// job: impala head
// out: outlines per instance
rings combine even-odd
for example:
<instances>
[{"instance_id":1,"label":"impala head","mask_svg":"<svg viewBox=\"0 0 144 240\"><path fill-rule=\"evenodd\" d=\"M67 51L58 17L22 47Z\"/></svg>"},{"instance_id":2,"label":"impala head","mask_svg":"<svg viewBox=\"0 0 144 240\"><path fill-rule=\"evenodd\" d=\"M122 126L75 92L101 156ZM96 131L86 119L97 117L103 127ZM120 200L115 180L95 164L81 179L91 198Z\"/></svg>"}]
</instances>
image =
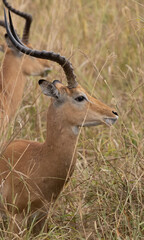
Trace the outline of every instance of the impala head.
<instances>
[{"instance_id":1,"label":"impala head","mask_svg":"<svg viewBox=\"0 0 144 240\"><path fill-rule=\"evenodd\" d=\"M112 125L118 118L118 115L115 110L109 107L95 98L91 96L80 86L76 80L76 77L74 73L73 68L70 62L64 57L52 52L41 51L33 50L23 45L18 38L14 30L11 18L9 13L10 28L8 24L7 19L5 13L5 21L8 35L12 42L15 46L17 48L22 52L37 58L48 59L52 61L56 62L61 65L65 73L67 80L68 86L64 86L60 81L56 80L51 83L43 79L39 80L39 84L41 88L43 93L48 96L52 97L52 106L57 110L55 111L60 111L63 115L63 119L65 118L70 125L75 126L95 126L104 123L108 125Z\"/></svg>"},{"instance_id":2,"label":"impala head","mask_svg":"<svg viewBox=\"0 0 144 240\"><path fill-rule=\"evenodd\" d=\"M118 115L114 109L109 107L100 101L93 97L88 94L79 84L76 87L72 88L67 87L69 86L64 86L60 81L56 80L51 83L43 79L42 79L38 81L43 93L48 96L52 97L52 101L51 103L53 107L58 112L62 112L63 118L63 120L66 120L69 125L74 126L80 127L81 126L94 126L102 124L110 125L114 124L117 119L118 119Z\"/></svg>"},{"instance_id":3,"label":"impala head","mask_svg":"<svg viewBox=\"0 0 144 240\"><path fill-rule=\"evenodd\" d=\"M0 50L3 51L7 51L8 54L12 56L17 57L17 60L22 60L22 69L23 73L27 75L40 76L47 76L47 75L51 70L50 65L49 67L49 62L43 59L37 59L30 56L24 56L24 58L23 58L23 54L17 49L14 46L9 38L7 34L5 34L5 36L6 44L4 44L2 45ZM15 9L5 0L3 0L4 5L10 10L17 15L25 19L26 20L25 22L24 31L23 29L22 43L23 43L30 47L29 41L30 29L32 21L32 17L31 15L24 12L21 12ZM5 22L1 20L0 21L0 26L4 27L5 29Z\"/></svg>"}]
</instances>

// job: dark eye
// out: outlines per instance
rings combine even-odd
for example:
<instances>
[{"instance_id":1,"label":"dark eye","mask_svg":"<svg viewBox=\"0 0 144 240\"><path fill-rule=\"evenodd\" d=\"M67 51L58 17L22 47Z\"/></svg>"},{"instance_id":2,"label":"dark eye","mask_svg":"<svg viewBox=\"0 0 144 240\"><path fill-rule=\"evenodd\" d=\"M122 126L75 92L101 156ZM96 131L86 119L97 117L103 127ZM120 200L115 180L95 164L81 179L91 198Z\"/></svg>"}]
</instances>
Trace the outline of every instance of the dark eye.
<instances>
[{"instance_id":1,"label":"dark eye","mask_svg":"<svg viewBox=\"0 0 144 240\"><path fill-rule=\"evenodd\" d=\"M75 98L76 101L81 102L85 100L86 98L83 96L79 96Z\"/></svg>"}]
</instances>

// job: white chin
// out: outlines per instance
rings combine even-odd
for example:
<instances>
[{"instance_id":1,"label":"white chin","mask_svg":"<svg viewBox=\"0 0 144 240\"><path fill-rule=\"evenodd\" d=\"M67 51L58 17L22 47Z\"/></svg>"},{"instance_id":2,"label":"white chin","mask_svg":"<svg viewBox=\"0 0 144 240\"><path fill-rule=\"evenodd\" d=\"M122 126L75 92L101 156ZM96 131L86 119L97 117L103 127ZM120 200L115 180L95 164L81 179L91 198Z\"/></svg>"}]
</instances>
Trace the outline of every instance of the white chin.
<instances>
[{"instance_id":1,"label":"white chin","mask_svg":"<svg viewBox=\"0 0 144 240\"><path fill-rule=\"evenodd\" d=\"M116 118L105 118L104 121L106 124L110 126L114 124L118 118L116 115Z\"/></svg>"},{"instance_id":2,"label":"white chin","mask_svg":"<svg viewBox=\"0 0 144 240\"><path fill-rule=\"evenodd\" d=\"M81 126L86 127L93 126L97 126L102 124L102 122L87 122L89 123L85 123Z\"/></svg>"}]
</instances>

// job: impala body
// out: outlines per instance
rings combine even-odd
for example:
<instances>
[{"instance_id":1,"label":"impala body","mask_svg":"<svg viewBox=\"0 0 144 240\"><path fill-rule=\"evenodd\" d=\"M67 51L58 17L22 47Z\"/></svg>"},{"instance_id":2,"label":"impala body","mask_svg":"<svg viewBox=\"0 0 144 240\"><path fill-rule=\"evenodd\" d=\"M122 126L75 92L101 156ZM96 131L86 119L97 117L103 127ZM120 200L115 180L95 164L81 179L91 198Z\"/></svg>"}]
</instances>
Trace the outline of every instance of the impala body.
<instances>
[{"instance_id":1,"label":"impala body","mask_svg":"<svg viewBox=\"0 0 144 240\"><path fill-rule=\"evenodd\" d=\"M20 225L30 203L30 210L31 214L36 213L42 214L45 213L45 218L44 217L38 222L37 227L41 225L45 219L50 204L52 202L56 199L66 182L68 181L74 170L76 161L76 145L80 127L85 126L96 126L101 124L112 125L117 120L118 116L114 110L98 100L92 97L77 83L72 66L68 60L58 54L47 52L44 53L33 51L21 45L14 39L10 29L7 24L7 29L9 36L15 45L17 47L27 54L30 52L37 57L45 56L49 59L58 63L62 66L67 78L68 86L63 85L60 81L56 80L51 82L41 79L39 83L43 93L51 98L51 102L48 109L47 118L47 135L44 143L40 143L27 140L16 140L10 143L4 152L0 160L0 169L1 191L3 202L1 205L1 212L5 212L8 211L13 217L15 214L15 220L17 225Z\"/></svg>"},{"instance_id":2,"label":"impala body","mask_svg":"<svg viewBox=\"0 0 144 240\"><path fill-rule=\"evenodd\" d=\"M36 59L35 59L30 56L22 56L21 53L17 52L13 49L8 48L5 53L5 54L0 74L0 126L3 127L10 121L15 114L22 100L23 93L27 78L27 76L34 75L43 75L48 66L46 68L46 64L42 63Z\"/></svg>"},{"instance_id":3,"label":"impala body","mask_svg":"<svg viewBox=\"0 0 144 240\"><path fill-rule=\"evenodd\" d=\"M15 48L6 33L5 37L7 45L7 49L6 47L4 57L1 68L0 75L0 130L4 129L6 125L12 118L15 114L22 100L23 93L25 84L28 76L33 75L43 76L47 73L49 69L49 65L48 61L41 59L37 59L30 56L23 56L20 51ZM32 20L31 15L18 11L14 9L8 4L6 0L2 0L8 9L12 8L13 12L20 16L24 17L26 19L26 23L24 29L22 40L22 42L30 46L28 42L29 33L30 29L31 22ZM0 21L1 26L5 27L5 23L2 21Z\"/></svg>"}]
</instances>

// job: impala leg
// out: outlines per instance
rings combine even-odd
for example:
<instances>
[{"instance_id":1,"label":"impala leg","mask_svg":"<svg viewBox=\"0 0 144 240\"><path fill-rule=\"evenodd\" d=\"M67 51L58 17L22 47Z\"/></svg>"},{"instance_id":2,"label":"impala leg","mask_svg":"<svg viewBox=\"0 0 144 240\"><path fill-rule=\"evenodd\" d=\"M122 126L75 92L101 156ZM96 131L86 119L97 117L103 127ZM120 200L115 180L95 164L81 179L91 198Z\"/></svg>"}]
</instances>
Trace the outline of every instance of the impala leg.
<instances>
[{"instance_id":1,"label":"impala leg","mask_svg":"<svg viewBox=\"0 0 144 240\"><path fill-rule=\"evenodd\" d=\"M38 235L41 231L45 233L47 233L49 229L48 230L47 215L45 214L39 214L39 215L35 217L35 221L31 216L28 220L28 227L29 229L32 228L32 232L34 236Z\"/></svg>"},{"instance_id":2,"label":"impala leg","mask_svg":"<svg viewBox=\"0 0 144 240\"><path fill-rule=\"evenodd\" d=\"M3 229L5 228L4 225L2 214L0 212L0 238L4 237L3 236Z\"/></svg>"},{"instance_id":3,"label":"impala leg","mask_svg":"<svg viewBox=\"0 0 144 240\"><path fill-rule=\"evenodd\" d=\"M13 232L19 235L23 235L24 231L24 214L20 213L21 214L15 214L14 217L13 215L9 221L9 228L10 232Z\"/></svg>"}]
</instances>

